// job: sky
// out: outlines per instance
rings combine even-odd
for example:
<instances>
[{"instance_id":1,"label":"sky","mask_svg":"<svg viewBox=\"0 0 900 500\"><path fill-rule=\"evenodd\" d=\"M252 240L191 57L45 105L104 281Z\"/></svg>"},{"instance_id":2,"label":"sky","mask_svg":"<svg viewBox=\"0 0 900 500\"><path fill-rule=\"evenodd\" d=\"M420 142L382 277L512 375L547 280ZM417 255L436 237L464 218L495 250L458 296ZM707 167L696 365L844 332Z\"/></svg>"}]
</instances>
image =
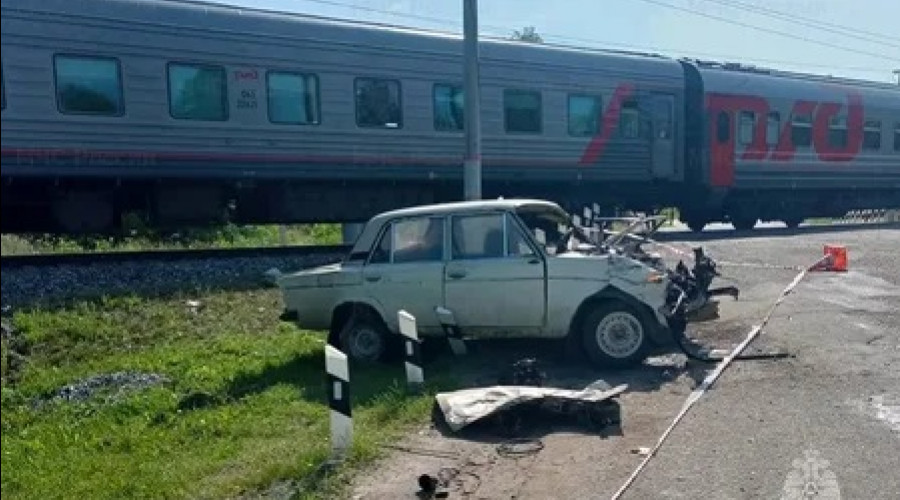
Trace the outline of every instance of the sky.
<instances>
[{"instance_id":1,"label":"sky","mask_svg":"<svg viewBox=\"0 0 900 500\"><path fill-rule=\"evenodd\" d=\"M513 30L533 25L546 42L578 46L634 50L673 56L742 63L785 70L847 77L886 82L896 81L893 71L900 68L900 0L556 0L479 0L479 32L485 36L509 36ZM462 33L462 0L211 0L221 3L392 24Z\"/></svg>"}]
</instances>

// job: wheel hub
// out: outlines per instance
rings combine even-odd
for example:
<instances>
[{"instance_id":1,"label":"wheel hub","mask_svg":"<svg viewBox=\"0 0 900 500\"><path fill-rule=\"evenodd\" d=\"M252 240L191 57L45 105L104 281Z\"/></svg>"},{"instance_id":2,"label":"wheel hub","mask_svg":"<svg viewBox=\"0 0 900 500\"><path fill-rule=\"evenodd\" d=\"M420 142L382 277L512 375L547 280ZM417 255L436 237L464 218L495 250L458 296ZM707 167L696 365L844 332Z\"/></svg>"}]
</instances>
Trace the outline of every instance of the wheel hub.
<instances>
[{"instance_id":1,"label":"wheel hub","mask_svg":"<svg viewBox=\"0 0 900 500\"><path fill-rule=\"evenodd\" d=\"M636 352L640 347L643 340L643 329L637 318L630 314L623 312L616 312L605 317L598 325L596 331L597 342L601 349L608 354L617 357L626 357Z\"/></svg>"},{"instance_id":2,"label":"wheel hub","mask_svg":"<svg viewBox=\"0 0 900 500\"><path fill-rule=\"evenodd\" d=\"M380 334L370 327L361 327L354 330L350 340L350 348L353 358L371 360L378 357L382 348L382 340Z\"/></svg>"}]
</instances>

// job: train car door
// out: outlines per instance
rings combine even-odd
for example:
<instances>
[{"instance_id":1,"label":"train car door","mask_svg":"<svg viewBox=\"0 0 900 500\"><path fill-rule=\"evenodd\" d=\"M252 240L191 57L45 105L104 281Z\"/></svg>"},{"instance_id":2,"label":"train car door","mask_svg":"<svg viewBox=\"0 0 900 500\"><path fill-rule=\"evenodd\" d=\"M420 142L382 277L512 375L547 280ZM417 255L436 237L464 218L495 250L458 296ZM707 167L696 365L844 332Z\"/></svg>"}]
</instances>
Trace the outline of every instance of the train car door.
<instances>
[{"instance_id":1,"label":"train car door","mask_svg":"<svg viewBox=\"0 0 900 500\"><path fill-rule=\"evenodd\" d=\"M652 173L655 178L668 178L675 175L675 151L673 118L674 114L674 95L654 94L649 94L649 117L651 125L651 139Z\"/></svg>"}]
</instances>

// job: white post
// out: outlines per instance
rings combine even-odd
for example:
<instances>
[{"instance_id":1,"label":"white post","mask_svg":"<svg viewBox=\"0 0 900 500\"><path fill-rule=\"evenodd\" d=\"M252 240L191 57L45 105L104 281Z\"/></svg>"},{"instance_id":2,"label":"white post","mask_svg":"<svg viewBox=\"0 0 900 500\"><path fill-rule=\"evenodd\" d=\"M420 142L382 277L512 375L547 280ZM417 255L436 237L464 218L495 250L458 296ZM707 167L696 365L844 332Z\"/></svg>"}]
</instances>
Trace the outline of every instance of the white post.
<instances>
[{"instance_id":1,"label":"white post","mask_svg":"<svg viewBox=\"0 0 900 500\"><path fill-rule=\"evenodd\" d=\"M328 344L325 351L326 359L326 368L330 414L331 441L333 458L342 459L352 444L353 436L353 428L350 396L349 369L347 356L343 352Z\"/></svg>"},{"instance_id":2,"label":"white post","mask_svg":"<svg viewBox=\"0 0 900 500\"><path fill-rule=\"evenodd\" d=\"M421 345L417 330L416 318L404 310L398 311L398 319L400 332L405 338L405 364L408 387L411 391L416 392L420 389L424 382L424 375L422 366L421 351Z\"/></svg>"}]
</instances>

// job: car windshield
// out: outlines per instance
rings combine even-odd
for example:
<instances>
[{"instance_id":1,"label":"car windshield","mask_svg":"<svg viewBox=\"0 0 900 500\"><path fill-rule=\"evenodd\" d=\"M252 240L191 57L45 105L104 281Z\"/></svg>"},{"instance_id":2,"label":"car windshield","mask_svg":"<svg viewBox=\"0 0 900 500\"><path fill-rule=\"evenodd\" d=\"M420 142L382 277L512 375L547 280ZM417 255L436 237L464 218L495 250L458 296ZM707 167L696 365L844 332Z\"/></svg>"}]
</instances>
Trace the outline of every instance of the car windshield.
<instances>
[{"instance_id":1,"label":"car windshield","mask_svg":"<svg viewBox=\"0 0 900 500\"><path fill-rule=\"evenodd\" d=\"M570 216L562 209L540 206L524 206L517 209L517 214L537 241L546 247L549 253L554 253L566 234L573 226Z\"/></svg>"}]
</instances>

